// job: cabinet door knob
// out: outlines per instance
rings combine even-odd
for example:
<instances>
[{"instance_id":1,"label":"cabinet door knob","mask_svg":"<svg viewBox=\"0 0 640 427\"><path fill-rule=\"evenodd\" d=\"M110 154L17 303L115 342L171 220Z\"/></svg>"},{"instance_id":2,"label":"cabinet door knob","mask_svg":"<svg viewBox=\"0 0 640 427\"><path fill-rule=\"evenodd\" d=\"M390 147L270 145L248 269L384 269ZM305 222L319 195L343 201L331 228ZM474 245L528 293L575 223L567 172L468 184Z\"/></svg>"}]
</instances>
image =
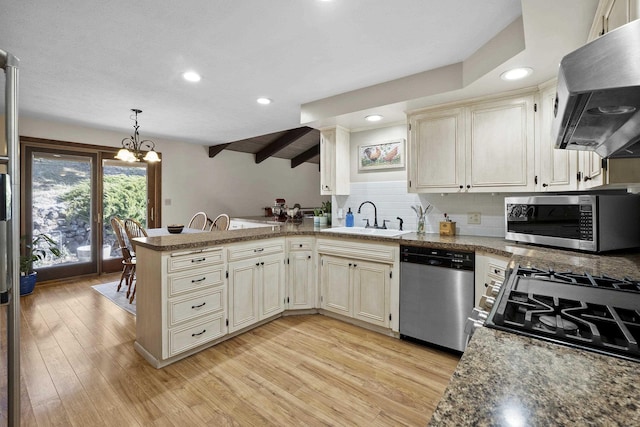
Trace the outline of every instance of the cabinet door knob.
<instances>
[{"instance_id":1,"label":"cabinet door knob","mask_svg":"<svg viewBox=\"0 0 640 427\"><path fill-rule=\"evenodd\" d=\"M258 266L261 264L259 263L254 264L257 266Z\"/></svg>"},{"instance_id":2,"label":"cabinet door knob","mask_svg":"<svg viewBox=\"0 0 640 427\"><path fill-rule=\"evenodd\" d=\"M311 259L311 255L308 255L308 259Z\"/></svg>"},{"instance_id":3,"label":"cabinet door knob","mask_svg":"<svg viewBox=\"0 0 640 427\"><path fill-rule=\"evenodd\" d=\"M547 186L548 188L548 184L544 183L541 185L546 188Z\"/></svg>"},{"instance_id":4,"label":"cabinet door knob","mask_svg":"<svg viewBox=\"0 0 640 427\"><path fill-rule=\"evenodd\" d=\"M353 264L354 269L356 266L357 268L357 264Z\"/></svg>"},{"instance_id":5,"label":"cabinet door knob","mask_svg":"<svg viewBox=\"0 0 640 427\"><path fill-rule=\"evenodd\" d=\"M465 187L462 185L460 185L459 188L462 189Z\"/></svg>"},{"instance_id":6,"label":"cabinet door knob","mask_svg":"<svg viewBox=\"0 0 640 427\"><path fill-rule=\"evenodd\" d=\"M466 187L468 188L466 189L470 189L471 187L472 186L468 184Z\"/></svg>"}]
</instances>

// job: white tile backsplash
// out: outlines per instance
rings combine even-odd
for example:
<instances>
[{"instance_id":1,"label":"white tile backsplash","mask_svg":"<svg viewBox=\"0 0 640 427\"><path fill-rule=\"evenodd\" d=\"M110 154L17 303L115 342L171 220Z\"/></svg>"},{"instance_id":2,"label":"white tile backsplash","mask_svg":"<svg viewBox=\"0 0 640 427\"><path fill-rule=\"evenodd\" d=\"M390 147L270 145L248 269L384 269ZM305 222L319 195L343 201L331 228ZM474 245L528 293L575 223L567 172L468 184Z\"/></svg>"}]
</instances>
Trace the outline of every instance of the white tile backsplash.
<instances>
[{"instance_id":1,"label":"white tile backsplash","mask_svg":"<svg viewBox=\"0 0 640 427\"><path fill-rule=\"evenodd\" d=\"M353 212L356 226L364 226L364 219L368 218L373 226L374 216L373 207L368 204L362 207L361 214L357 213L358 208L362 202L369 200L376 205L379 225L381 226L383 220L391 220L387 224L388 228L397 229L399 225L398 216L404 220L404 230L415 230L417 225L417 217L410 206L421 204L424 208L432 204L432 209L427 216L426 233L439 233L439 222L444 219L444 213L448 214L452 221L456 222L457 234L483 236L504 237L504 194L421 194L407 193L407 181L383 181L381 182L351 182L351 192L349 196L332 196L332 205L333 226L344 226L344 215L350 207ZM467 224L467 212L479 212L481 216L481 224ZM343 218L337 218L337 213L339 208L343 208Z\"/></svg>"}]
</instances>

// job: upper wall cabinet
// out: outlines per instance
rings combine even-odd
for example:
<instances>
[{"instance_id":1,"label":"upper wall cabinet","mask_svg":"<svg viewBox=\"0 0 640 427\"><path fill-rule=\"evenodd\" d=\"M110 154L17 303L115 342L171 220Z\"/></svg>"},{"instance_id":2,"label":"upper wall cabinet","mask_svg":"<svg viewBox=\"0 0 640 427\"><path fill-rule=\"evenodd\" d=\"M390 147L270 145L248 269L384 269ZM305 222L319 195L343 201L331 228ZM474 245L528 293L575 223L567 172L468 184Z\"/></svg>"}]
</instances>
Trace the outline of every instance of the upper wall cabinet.
<instances>
[{"instance_id":1,"label":"upper wall cabinet","mask_svg":"<svg viewBox=\"0 0 640 427\"><path fill-rule=\"evenodd\" d=\"M350 164L349 145L350 133L345 129L339 126L332 128L322 129L320 136L320 167L321 173L320 186L321 184L320 193L323 195L348 195L350 192Z\"/></svg>"},{"instance_id":2,"label":"upper wall cabinet","mask_svg":"<svg viewBox=\"0 0 640 427\"><path fill-rule=\"evenodd\" d=\"M541 85L539 103L540 110L539 147L540 158L538 163L539 167L536 176L536 191L571 191L578 189L578 163L579 155L578 151L555 149L555 138L551 135L556 91L556 80Z\"/></svg>"},{"instance_id":3,"label":"upper wall cabinet","mask_svg":"<svg viewBox=\"0 0 640 427\"><path fill-rule=\"evenodd\" d=\"M409 190L415 192L457 192L464 188L465 180L465 115L462 107L448 110L421 113L409 116L410 131L409 136L410 151L409 172Z\"/></svg>"},{"instance_id":4,"label":"upper wall cabinet","mask_svg":"<svg viewBox=\"0 0 640 427\"><path fill-rule=\"evenodd\" d=\"M534 159L535 155L534 133L534 94L527 94L462 105L451 109L432 109L408 115L410 148L409 177L409 192L515 192L534 191L535 185Z\"/></svg>"},{"instance_id":5,"label":"upper wall cabinet","mask_svg":"<svg viewBox=\"0 0 640 427\"><path fill-rule=\"evenodd\" d=\"M590 41L618 27L628 23L636 19L640 18L640 0L600 0L595 16L595 18L589 36Z\"/></svg>"}]
</instances>

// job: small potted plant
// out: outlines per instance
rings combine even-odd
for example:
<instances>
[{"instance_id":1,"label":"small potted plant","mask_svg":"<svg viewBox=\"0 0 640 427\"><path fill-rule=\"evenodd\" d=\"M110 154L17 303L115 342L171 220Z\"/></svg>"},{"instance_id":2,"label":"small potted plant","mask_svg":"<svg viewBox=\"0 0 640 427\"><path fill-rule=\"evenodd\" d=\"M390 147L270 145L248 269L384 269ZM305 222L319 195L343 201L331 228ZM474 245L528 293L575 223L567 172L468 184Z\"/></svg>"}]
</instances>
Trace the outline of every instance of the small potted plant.
<instances>
[{"instance_id":1,"label":"small potted plant","mask_svg":"<svg viewBox=\"0 0 640 427\"><path fill-rule=\"evenodd\" d=\"M314 215L313 220L314 218L314 226L320 226L321 224L321 219L323 216L324 212L322 208L314 208Z\"/></svg>"},{"instance_id":2,"label":"small potted plant","mask_svg":"<svg viewBox=\"0 0 640 427\"><path fill-rule=\"evenodd\" d=\"M60 257L61 253L57 246L57 244L50 236L40 233L33 236L30 243L27 243L27 235L21 238L23 249L23 255L20 256L20 295L26 295L32 293L36 284L37 274L33 269L33 262L44 260L48 253L56 257Z\"/></svg>"},{"instance_id":3,"label":"small potted plant","mask_svg":"<svg viewBox=\"0 0 640 427\"><path fill-rule=\"evenodd\" d=\"M322 208L324 212L324 215L327 219L327 225L331 225L332 205L331 201L326 201L322 203Z\"/></svg>"}]
</instances>

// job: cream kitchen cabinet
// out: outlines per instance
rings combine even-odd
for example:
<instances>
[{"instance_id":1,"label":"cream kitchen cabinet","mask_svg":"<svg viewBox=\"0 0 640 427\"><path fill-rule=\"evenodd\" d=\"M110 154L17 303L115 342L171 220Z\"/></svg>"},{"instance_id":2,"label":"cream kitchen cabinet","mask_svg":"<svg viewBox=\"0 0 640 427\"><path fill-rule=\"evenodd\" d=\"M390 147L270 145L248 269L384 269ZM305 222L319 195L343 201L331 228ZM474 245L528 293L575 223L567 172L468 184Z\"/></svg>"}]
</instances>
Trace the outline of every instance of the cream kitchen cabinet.
<instances>
[{"instance_id":1,"label":"cream kitchen cabinet","mask_svg":"<svg viewBox=\"0 0 640 427\"><path fill-rule=\"evenodd\" d=\"M234 332L254 324L267 318L283 312L285 304L284 239L272 239L244 244L227 246L229 299L229 332Z\"/></svg>"},{"instance_id":2,"label":"cream kitchen cabinet","mask_svg":"<svg viewBox=\"0 0 640 427\"><path fill-rule=\"evenodd\" d=\"M636 19L640 18L640 0L601 0L598 6L588 40L590 41L618 27L628 23Z\"/></svg>"},{"instance_id":3,"label":"cream kitchen cabinet","mask_svg":"<svg viewBox=\"0 0 640 427\"><path fill-rule=\"evenodd\" d=\"M465 176L465 116L463 108L455 108L446 110L425 112L409 116L409 137L410 153L409 176L409 190L416 192L454 192L463 191L466 185Z\"/></svg>"},{"instance_id":4,"label":"cream kitchen cabinet","mask_svg":"<svg viewBox=\"0 0 640 427\"><path fill-rule=\"evenodd\" d=\"M335 313L382 327L398 330L391 322L394 318L397 322L398 304L398 267L399 249L398 245L385 245L354 242L349 240L318 239L317 248L320 258L320 307L326 311Z\"/></svg>"},{"instance_id":5,"label":"cream kitchen cabinet","mask_svg":"<svg viewBox=\"0 0 640 427\"><path fill-rule=\"evenodd\" d=\"M490 192L505 191L514 192L533 191L535 187L534 95L528 94L506 97L465 104L455 104L448 108L429 109L409 115L409 141L410 146L409 177L409 192Z\"/></svg>"},{"instance_id":6,"label":"cream kitchen cabinet","mask_svg":"<svg viewBox=\"0 0 640 427\"><path fill-rule=\"evenodd\" d=\"M554 115L554 108L557 82L553 80L540 86L539 111L540 123L539 142L539 167L535 178L536 191L542 192L551 191L572 191L578 189L579 155L578 151L555 149L556 138L552 135L552 123Z\"/></svg>"},{"instance_id":7,"label":"cream kitchen cabinet","mask_svg":"<svg viewBox=\"0 0 640 427\"><path fill-rule=\"evenodd\" d=\"M389 327L389 305L390 265L375 263L353 259L349 259L325 255L321 255L321 274L323 286L321 300L321 308L383 327Z\"/></svg>"},{"instance_id":8,"label":"cream kitchen cabinet","mask_svg":"<svg viewBox=\"0 0 640 427\"><path fill-rule=\"evenodd\" d=\"M190 251L156 252L140 247L137 252L137 292L136 347L156 368L171 362L166 361L202 348L227 334L227 284L225 278L224 254L222 248L214 247Z\"/></svg>"},{"instance_id":9,"label":"cream kitchen cabinet","mask_svg":"<svg viewBox=\"0 0 640 427\"><path fill-rule=\"evenodd\" d=\"M316 307L316 291L314 245L314 239L310 238L287 238L287 287L286 308L291 310L304 309L312 309Z\"/></svg>"},{"instance_id":10,"label":"cream kitchen cabinet","mask_svg":"<svg viewBox=\"0 0 640 427\"><path fill-rule=\"evenodd\" d=\"M487 311L491 308L486 302L487 298L495 298L497 292L504 282L507 268L509 262L509 258L487 253L476 252L475 257L475 306Z\"/></svg>"},{"instance_id":11,"label":"cream kitchen cabinet","mask_svg":"<svg viewBox=\"0 0 640 427\"><path fill-rule=\"evenodd\" d=\"M348 195L350 192L350 147L349 142L350 136L349 131L341 127L337 126L332 128L322 129L320 136L320 193L323 195Z\"/></svg>"}]
</instances>

